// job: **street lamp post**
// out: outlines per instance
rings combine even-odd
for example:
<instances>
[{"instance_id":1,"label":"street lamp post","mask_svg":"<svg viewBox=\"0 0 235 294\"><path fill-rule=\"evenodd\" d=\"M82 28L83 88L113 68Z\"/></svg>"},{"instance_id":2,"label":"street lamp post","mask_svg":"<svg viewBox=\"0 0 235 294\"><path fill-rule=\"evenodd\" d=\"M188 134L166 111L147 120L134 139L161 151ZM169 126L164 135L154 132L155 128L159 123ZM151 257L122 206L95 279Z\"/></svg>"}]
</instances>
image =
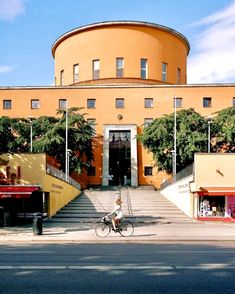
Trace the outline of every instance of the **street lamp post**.
<instances>
[{"instance_id":1,"label":"street lamp post","mask_svg":"<svg viewBox=\"0 0 235 294\"><path fill-rule=\"evenodd\" d=\"M210 153L210 148L211 134L211 124L212 122L210 118L208 120L208 153Z\"/></svg>"},{"instance_id":2,"label":"street lamp post","mask_svg":"<svg viewBox=\"0 0 235 294\"><path fill-rule=\"evenodd\" d=\"M33 130L32 121L36 118L33 116L28 116L28 117L30 124L30 153L32 153L33 149Z\"/></svg>"},{"instance_id":3,"label":"street lamp post","mask_svg":"<svg viewBox=\"0 0 235 294\"><path fill-rule=\"evenodd\" d=\"M177 171L176 166L177 162L176 158L177 154L177 144L176 137L177 133L176 124L176 97L174 97L174 149L172 153L173 159L173 175L174 181L176 176Z\"/></svg>"},{"instance_id":4,"label":"street lamp post","mask_svg":"<svg viewBox=\"0 0 235 294\"><path fill-rule=\"evenodd\" d=\"M65 130L65 169L66 181L68 181L68 102L66 99L66 109L65 118L66 118L65 125L66 123Z\"/></svg>"},{"instance_id":5,"label":"street lamp post","mask_svg":"<svg viewBox=\"0 0 235 294\"><path fill-rule=\"evenodd\" d=\"M30 122L30 150L31 154L33 150L33 133L32 122Z\"/></svg>"}]
</instances>

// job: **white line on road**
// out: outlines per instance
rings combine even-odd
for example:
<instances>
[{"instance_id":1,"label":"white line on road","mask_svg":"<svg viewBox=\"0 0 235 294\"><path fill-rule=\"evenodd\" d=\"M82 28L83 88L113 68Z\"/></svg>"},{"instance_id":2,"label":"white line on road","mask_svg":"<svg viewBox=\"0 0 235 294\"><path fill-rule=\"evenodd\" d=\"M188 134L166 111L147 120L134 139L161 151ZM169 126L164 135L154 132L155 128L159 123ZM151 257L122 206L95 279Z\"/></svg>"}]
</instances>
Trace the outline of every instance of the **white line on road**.
<instances>
[{"instance_id":1,"label":"white line on road","mask_svg":"<svg viewBox=\"0 0 235 294\"><path fill-rule=\"evenodd\" d=\"M231 265L223 263L219 264L212 264L190 265L171 265L167 266L157 265L140 265L136 264L116 265L33 265L35 266L27 265L20 266L18 265L4 265L0 266L0 270L95 270L100 271L123 270L153 270L160 271L165 270L163 271L186 270L235 270L235 265Z\"/></svg>"}]
</instances>

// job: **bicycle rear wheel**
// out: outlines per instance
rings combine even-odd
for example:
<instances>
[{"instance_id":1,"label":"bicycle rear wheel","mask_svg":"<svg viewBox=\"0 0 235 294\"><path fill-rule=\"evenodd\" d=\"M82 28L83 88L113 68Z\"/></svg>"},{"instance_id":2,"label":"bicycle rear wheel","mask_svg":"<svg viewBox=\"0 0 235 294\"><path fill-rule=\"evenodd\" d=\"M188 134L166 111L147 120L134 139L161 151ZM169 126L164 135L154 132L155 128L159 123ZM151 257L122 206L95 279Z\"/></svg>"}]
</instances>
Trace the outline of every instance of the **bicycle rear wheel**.
<instances>
[{"instance_id":1,"label":"bicycle rear wheel","mask_svg":"<svg viewBox=\"0 0 235 294\"><path fill-rule=\"evenodd\" d=\"M95 228L95 232L98 237L104 238L105 237L109 235L107 234L109 234L111 230L110 226L104 223L102 223L98 224Z\"/></svg>"},{"instance_id":2,"label":"bicycle rear wheel","mask_svg":"<svg viewBox=\"0 0 235 294\"><path fill-rule=\"evenodd\" d=\"M118 227L120 228L119 233L124 237L128 237L132 235L134 231L134 227L132 223L128 222L121 222L120 226Z\"/></svg>"}]
</instances>

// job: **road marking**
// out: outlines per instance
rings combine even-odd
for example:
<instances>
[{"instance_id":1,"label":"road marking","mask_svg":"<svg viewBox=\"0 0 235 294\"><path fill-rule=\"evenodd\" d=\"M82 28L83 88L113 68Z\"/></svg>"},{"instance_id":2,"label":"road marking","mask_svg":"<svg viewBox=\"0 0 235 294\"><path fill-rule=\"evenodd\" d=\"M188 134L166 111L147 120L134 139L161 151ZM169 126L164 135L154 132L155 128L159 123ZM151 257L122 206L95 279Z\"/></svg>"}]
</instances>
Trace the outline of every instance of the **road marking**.
<instances>
[{"instance_id":1,"label":"road marking","mask_svg":"<svg viewBox=\"0 0 235 294\"><path fill-rule=\"evenodd\" d=\"M224 264L222 263L220 264L212 264L190 265L171 265L167 266L161 265L140 265L136 264L112 265L32 265L21 265L23 266L15 265L4 265L0 266L0 270L95 270L100 271L123 270L149 270L164 271L187 270L235 270L235 265Z\"/></svg>"}]
</instances>

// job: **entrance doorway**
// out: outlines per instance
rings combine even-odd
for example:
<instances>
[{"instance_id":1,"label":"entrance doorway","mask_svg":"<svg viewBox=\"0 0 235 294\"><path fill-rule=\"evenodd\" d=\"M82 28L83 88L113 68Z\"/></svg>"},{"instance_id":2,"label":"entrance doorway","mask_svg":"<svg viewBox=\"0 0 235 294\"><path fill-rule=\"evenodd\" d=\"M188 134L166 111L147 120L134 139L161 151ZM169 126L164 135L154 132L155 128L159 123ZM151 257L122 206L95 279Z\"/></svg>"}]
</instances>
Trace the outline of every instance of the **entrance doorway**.
<instances>
[{"instance_id":1,"label":"entrance doorway","mask_svg":"<svg viewBox=\"0 0 235 294\"><path fill-rule=\"evenodd\" d=\"M131 132L128 130L111 130L109 133L109 185L131 185L131 142L130 144L131 138Z\"/></svg>"}]
</instances>

